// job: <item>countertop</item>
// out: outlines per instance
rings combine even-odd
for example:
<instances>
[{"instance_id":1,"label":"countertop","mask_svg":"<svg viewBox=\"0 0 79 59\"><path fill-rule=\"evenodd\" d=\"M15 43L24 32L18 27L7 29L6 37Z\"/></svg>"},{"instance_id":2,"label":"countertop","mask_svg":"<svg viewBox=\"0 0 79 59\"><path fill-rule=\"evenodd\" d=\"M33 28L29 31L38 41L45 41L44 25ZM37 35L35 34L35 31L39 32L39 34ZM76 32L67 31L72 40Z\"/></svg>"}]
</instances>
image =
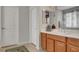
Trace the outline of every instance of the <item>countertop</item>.
<instances>
[{"instance_id":1,"label":"countertop","mask_svg":"<svg viewBox=\"0 0 79 59\"><path fill-rule=\"evenodd\" d=\"M47 31L44 29L42 29L41 32L50 34L63 36L66 37L75 38L79 39L79 33L75 33L71 32L72 33L68 32L64 31L65 30L54 29L51 31Z\"/></svg>"}]
</instances>

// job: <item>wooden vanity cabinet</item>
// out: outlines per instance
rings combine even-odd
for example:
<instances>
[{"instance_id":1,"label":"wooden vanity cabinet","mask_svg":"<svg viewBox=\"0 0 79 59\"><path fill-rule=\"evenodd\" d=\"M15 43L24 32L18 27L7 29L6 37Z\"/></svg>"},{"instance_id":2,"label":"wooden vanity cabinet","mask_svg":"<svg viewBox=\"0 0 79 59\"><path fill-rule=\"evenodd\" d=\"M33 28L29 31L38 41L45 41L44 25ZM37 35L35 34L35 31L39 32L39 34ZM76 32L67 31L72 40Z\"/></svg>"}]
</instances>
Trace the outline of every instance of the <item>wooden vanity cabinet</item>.
<instances>
[{"instance_id":1,"label":"wooden vanity cabinet","mask_svg":"<svg viewBox=\"0 0 79 59\"><path fill-rule=\"evenodd\" d=\"M42 49L47 51L50 52L79 52L79 39L75 38L65 37L57 35L49 34L45 33L41 33L41 45Z\"/></svg>"},{"instance_id":2,"label":"wooden vanity cabinet","mask_svg":"<svg viewBox=\"0 0 79 59\"><path fill-rule=\"evenodd\" d=\"M47 34L45 33L41 33L41 48L44 50L46 50L47 44Z\"/></svg>"},{"instance_id":3,"label":"wooden vanity cabinet","mask_svg":"<svg viewBox=\"0 0 79 59\"><path fill-rule=\"evenodd\" d=\"M67 52L79 52L79 39L73 38L67 38Z\"/></svg>"}]
</instances>

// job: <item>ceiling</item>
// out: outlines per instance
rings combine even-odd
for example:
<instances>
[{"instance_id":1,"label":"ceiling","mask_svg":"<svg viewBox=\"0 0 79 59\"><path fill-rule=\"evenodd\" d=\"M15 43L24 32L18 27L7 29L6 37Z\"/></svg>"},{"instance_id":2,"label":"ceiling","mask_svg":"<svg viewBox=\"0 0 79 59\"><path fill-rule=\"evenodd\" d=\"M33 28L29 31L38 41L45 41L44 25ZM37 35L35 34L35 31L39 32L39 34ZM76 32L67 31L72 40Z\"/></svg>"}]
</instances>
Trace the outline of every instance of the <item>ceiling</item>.
<instances>
[{"instance_id":1,"label":"ceiling","mask_svg":"<svg viewBox=\"0 0 79 59\"><path fill-rule=\"evenodd\" d=\"M57 6L58 11L59 10L63 10L68 9L76 6Z\"/></svg>"}]
</instances>

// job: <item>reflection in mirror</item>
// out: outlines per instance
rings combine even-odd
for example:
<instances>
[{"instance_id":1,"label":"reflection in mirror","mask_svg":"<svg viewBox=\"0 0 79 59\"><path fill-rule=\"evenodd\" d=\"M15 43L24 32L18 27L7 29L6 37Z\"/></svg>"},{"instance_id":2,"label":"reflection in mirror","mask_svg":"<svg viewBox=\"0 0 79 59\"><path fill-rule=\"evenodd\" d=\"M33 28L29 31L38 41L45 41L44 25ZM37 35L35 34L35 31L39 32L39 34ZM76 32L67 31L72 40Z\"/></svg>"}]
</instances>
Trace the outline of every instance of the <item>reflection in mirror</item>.
<instances>
[{"instance_id":1,"label":"reflection in mirror","mask_svg":"<svg viewBox=\"0 0 79 59\"><path fill-rule=\"evenodd\" d=\"M45 14L46 23L49 23L47 21L49 18L49 10L48 12L46 9Z\"/></svg>"},{"instance_id":2,"label":"reflection in mirror","mask_svg":"<svg viewBox=\"0 0 79 59\"><path fill-rule=\"evenodd\" d=\"M50 15L49 17L50 14L50 11L46 10L43 10L42 13L42 24L49 24L50 19Z\"/></svg>"},{"instance_id":3,"label":"reflection in mirror","mask_svg":"<svg viewBox=\"0 0 79 59\"><path fill-rule=\"evenodd\" d=\"M52 24L54 17L55 17L53 12L48 10L43 10L42 13L42 24Z\"/></svg>"},{"instance_id":4,"label":"reflection in mirror","mask_svg":"<svg viewBox=\"0 0 79 59\"><path fill-rule=\"evenodd\" d=\"M63 10L63 26L62 24L63 28L67 28L78 29L79 27L79 7L73 7L75 8L66 9L68 10Z\"/></svg>"}]
</instances>

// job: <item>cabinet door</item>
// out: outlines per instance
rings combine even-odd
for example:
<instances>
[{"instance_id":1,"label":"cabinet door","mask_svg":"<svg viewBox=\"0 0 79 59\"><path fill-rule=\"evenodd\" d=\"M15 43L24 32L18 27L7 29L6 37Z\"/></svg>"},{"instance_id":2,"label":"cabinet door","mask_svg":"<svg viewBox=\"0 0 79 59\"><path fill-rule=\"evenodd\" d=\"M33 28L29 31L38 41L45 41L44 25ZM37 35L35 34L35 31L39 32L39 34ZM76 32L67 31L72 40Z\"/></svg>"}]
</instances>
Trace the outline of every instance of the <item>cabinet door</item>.
<instances>
[{"instance_id":1,"label":"cabinet door","mask_svg":"<svg viewBox=\"0 0 79 59\"><path fill-rule=\"evenodd\" d=\"M55 52L65 52L66 50L66 44L62 42L56 41L55 42Z\"/></svg>"},{"instance_id":2,"label":"cabinet door","mask_svg":"<svg viewBox=\"0 0 79 59\"><path fill-rule=\"evenodd\" d=\"M53 52L54 50L54 40L52 39L47 39L47 51L49 52Z\"/></svg>"},{"instance_id":3,"label":"cabinet door","mask_svg":"<svg viewBox=\"0 0 79 59\"><path fill-rule=\"evenodd\" d=\"M79 47L77 47L73 45L68 44L67 47L67 52L79 52Z\"/></svg>"},{"instance_id":4,"label":"cabinet door","mask_svg":"<svg viewBox=\"0 0 79 59\"><path fill-rule=\"evenodd\" d=\"M67 38L67 43L72 45L79 46L79 39L75 38Z\"/></svg>"},{"instance_id":5,"label":"cabinet door","mask_svg":"<svg viewBox=\"0 0 79 59\"><path fill-rule=\"evenodd\" d=\"M46 34L42 33L41 36L41 46L43 50L46 50L46 42L47 42L46 38Z\"/></svg>"}]
</instances>

